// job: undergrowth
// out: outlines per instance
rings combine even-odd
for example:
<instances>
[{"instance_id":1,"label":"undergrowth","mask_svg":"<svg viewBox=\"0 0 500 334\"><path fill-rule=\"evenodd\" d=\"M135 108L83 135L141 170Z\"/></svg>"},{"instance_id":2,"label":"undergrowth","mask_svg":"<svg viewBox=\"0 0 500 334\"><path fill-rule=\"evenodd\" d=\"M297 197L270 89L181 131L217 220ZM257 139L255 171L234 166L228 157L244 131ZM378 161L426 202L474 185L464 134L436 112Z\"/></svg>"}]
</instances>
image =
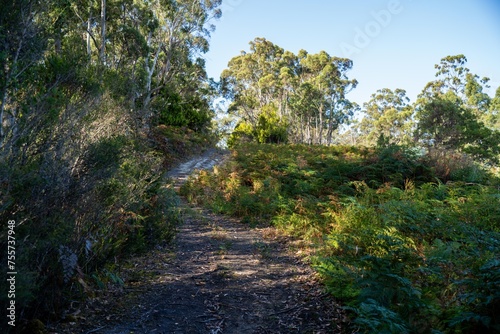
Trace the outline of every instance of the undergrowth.
<instances>
[{"instance_id":1,"label":"undergrowth","mask_svg":"<svg viewBox=\"0 0 500 334\"><path fill-rule=\"evenodd\" d=\"M497 179L481 168L470 164L449 167L432 164L432 158L422 157L412 150L394 146L379 148L366 148L343 146L261 145L248 143L235 148L230 162L211 173L203 172L185 184L180 191L192 201L210 206L213 210L241 217L244 222L252 223L268 221L290 234L317 244L317 254L311 262L322 276L328 290L345 305L351 316L353 329L361 333L492 333L500 331L500 322L497 316L500 312L500 196Z\"/></svg>"},{"instance_id":2,"label":"undergrowth","mask_svg":"<svg viewBox=\"0 0 500 334\"><path fill-rule=\"evenodd\" d=\"M162 177L164 170L162 166L164 156L144 139L115 125L118 121L125 124L122 107L104 96L99 102L99 117L93 124L91 119L80 127L88 127L87 136L70 141L57 132L47 139L48 150L28 152L24 155L14 154L0 160L0 221L15 221L15 268L17 273L15 301L18 319L18 328L22 328L24 320L41 319L46 322L57 321L62 317L70 304L93 296L108 283L121 283L116 267L122 259L171 241L180 218L178 210L178 197L173 190L164 187ZM0 233L1 237L0 248L7 250L7 224L3 224ZM2 291L8 291L7 281L3 280L0 284ZM7 265L7 251L0 258ZM1 298L2 302L7 302L6 293Z\"/></svg>"}]
</instances>

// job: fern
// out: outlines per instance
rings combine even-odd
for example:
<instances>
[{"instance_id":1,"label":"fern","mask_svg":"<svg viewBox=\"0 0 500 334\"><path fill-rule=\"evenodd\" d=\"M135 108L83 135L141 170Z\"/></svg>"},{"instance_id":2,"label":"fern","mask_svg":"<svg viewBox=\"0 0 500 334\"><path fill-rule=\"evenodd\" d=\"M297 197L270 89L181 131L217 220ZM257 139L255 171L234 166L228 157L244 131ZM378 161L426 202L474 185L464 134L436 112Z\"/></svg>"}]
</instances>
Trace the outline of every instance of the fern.
<instances>
[{"instance_id":1,"label":"fern","mask_svg":"<svg viewBox=\"0 0 500 334\"><path fill-rule=\"evenodd\" d=\"M376 301L372 299L367 299L366 301L361 303L358 307L346 307L345 309L349 310L355 313L356 315L353 325L357 326L361 333L399 334L405 334L410 333L410 329L400 317L397 313L381 305Z\"/></svg>"},{"instance_id":2,"label":"fern","mask_svg":"<svg viewBox=\"0 0 500 334\"><path fill-rule=\"evenodd\" d=\"M470 311L464 311L449 321L450 327L480 326L486 329L491 329L500 330L500 321L497 316L500 311L500 258L492 258L479 268L478 272L474 278L469 278L456 283L466 286L468 292L464 293L460 296L461 301Z\"/></svg>"},{"instance_id":3,"label":"fern","mask_svg":"<svg viewBox=\"0 0 500 334\"><path fill-rule=\"evenodd\" d=\"M423 332L429 333L450 332L464 332L479 325L494 330L499 324L494 316L499 313L498 251L500 247L500 198L497 188L489 184L499 184L498 179L486 179L487 173L473 180L485 182L480 185L455 181L446 184L433 173L433 166L410 150L394 146L371 148L357 148L345 146L259 145L248 143L235 148L232 161L215 175L208 173L186 185L186 191L195 201L219 207L221 211L245 217L244 221L266 220L290 234L319 245L314 266L324 279L328 290L337 298L350 306L353 313L353 324L362 332L390 333Z\"/></svg>"}]
</instances>

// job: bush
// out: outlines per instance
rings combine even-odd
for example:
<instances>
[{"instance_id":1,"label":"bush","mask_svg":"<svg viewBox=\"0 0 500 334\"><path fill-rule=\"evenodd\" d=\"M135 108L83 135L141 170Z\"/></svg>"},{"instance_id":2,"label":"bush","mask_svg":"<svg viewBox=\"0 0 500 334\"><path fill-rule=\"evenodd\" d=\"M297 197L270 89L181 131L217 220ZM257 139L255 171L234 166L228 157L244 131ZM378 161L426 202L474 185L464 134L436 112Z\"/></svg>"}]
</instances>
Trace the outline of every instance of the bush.
<instances>
[{"instance_id":1,"label":"bush","mask_svg":"<svg viewBox=\"0 0 500 334\"><path fill-rule=\"evenodd\" d=\"M16 220L16 269L18 273L16 301L17 313L27 319L35 317L43 319L61 316L69 301L83 298L94 289L92 275L101 271L117 259L148 249L154 245L166 243L171 239L179 219L177 197L172 191L162 187L162 156L143 141L133 137L124 127L114 127L116 116L124 124L123 109L112 101L102 97L98 123L90 117L80 124L88 136L81 138L68 136L68 133L78 133L77 129L68 130L72 123L66 124L63 118L53 125L53 133L26 142L25 150L14 150L8 155L4 150L0 166L0 182L2 186L0 197L0 217L1 221ZM1 238L0 247L7 249L6 238ZM7 226L2 224L0 234L5 235ZM0 258L7 264L5 251ZM65 113L72 114L72 106ZM6 288L6 280L0 286Z\"/></svg>"},{"instance_id":2,"label":"bush","mask_svg":"<svg viewBox=\"0 0 500 334\"><path fill-rule=\"evenodd\" d=\"M254 141L258 143L288 143L288 127L286 123L281 120L278 116L276 108L272 105L268 105L263 107L261 112L255 125L245 122L238 123L228 140L228 146L233 147L241 141L243 140L250 141Z\"/></svg>"},{"instance_id":3,"label":"bush","mask_svg":"<svg viewBox=\"0 0 500 334\"><path fill-rule=\"evenodd\" d=\"M467 155L450 150L440 149L431 149L424 158L424 162L429 166L431 166L437 177L444 182L451 181L476 182L481 183L487 181L490 177L484 170Z\"/></svg>"},{"instance_id":4,"label":"bush","mask_svg":"<svg viewBox=\"0 0 500 334\"><path fill-rule=\"evenodd\" d=\"M195 131L200 131L208 128L213 116L209 106L208 101L196 96L183 96L169 88L164 88L153 102L152 109L158 111L157 124L161 125L179 127L186 127Z\"/></svg>"}]
</instances>

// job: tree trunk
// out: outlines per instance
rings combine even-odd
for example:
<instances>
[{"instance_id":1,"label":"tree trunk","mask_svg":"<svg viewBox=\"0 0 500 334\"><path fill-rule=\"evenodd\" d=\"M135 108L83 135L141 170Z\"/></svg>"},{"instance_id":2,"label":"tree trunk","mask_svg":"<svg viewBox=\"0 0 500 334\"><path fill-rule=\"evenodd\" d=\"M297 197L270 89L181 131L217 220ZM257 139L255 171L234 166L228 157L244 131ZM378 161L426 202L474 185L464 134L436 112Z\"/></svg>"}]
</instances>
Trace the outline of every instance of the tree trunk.
<instances>
[{"instance_id":1,"label":"tree trunk","mask_svg":"<svg viewBox=\"0 0 500 334\"><path fill-rule=\"evenodd\" d=\"M60 34L57 34L54 44L55 52L58 55L60 55L62 51L62 43Z\"/></svg>"},{"instance_id":2,"label":"tree trunk","mask_svg":"<svg viewBox=\"0 0 500 334\"><path fill-rule=\"evenodd\" d=\"M103 65L106 63L105 48L106 50L105 44L106 46L106 0L101 0L101 41L100 56L100 60Z\"/></svg>"},{"instance_id":3,"label":"tree trunk","mask_svg":"<svg viewBox=\"0 0 500 334\"><path fill-rule=\"evenodd\" d=\"M306 134L305 143L310 144L311 144L311 124L310 117L307 117L306 122Z\"/></svg>"},{"instance_id":4,"label":"tree trunk","mask_svg":"<svg viewBox=\"0 0 500 334\"><path fill-rule=\"evenodd\" d=\"M23 69L18 70L18 64L22 49L25 47L27 37L28 33L28 29L32 23L33 15L32 17L31 5L26 11L29 16L27 17L22 17L21 25L22 23L24 26L20 38L19 38L17 47L9 69L7 64L3 64L7 68L2 69L5 74L2 95L2 102L0 110L0 145L4 145L3 144L5 133L4 126L5 110L6 110L5 106L7 102L9 87L11 80L14 79L22 73L27 67Z\"/></svg>"},{"instance_id":5,"label":"tree trunk","mask_svg":"<svg viewBox=\"0 0 500 334\"><path fill-rule=\"evenodd\" d=\"M334 120L334 103L332 100L330 107L330 112L328 124L327 139L327 144L330 145L331 145L332 141L333 130Z\"/></svg>"},{"instance_id":6,"label":"tree trunk","mask_svg":"<svg viewBox=\"0 0 500 334\"><path fill-rule=\"evenodd\" d=\"M90 61L91 58L91 32L90 34L91 28L92 12L90 12L89 15L87 22L87 26L86 45L87 53Z\"/></svg>"},{"instance_id":7,"label":"tree trunk","mask_svg":"<svg viewBox=\"0 0 500 334\"><path fill-rule=\"evenodd\" d=\"M152 79L155 69L157 65L162 46L162 44L161 43L158 47L158 48L154 57L153 62L150 66L149 61L149 54L146 60L146 69L147 73L146 88L146 96L144 100L143 107L143 108L147 109L148 108L151 101L153 92L152 85ZM159 89L154 89L157 90Z\"/></svg>"},{"instance_id":8,"label":"tree trunk","mask_svg":"<svg viewBox=\"0 0 500 334\"><path fill-rule=\"evenodd\" d=\"M319 109L319 138L318 142L321 146L322 143L323 135L324 124L323 123L323 106L321 105Z\"/></svg>"}]
</instances>

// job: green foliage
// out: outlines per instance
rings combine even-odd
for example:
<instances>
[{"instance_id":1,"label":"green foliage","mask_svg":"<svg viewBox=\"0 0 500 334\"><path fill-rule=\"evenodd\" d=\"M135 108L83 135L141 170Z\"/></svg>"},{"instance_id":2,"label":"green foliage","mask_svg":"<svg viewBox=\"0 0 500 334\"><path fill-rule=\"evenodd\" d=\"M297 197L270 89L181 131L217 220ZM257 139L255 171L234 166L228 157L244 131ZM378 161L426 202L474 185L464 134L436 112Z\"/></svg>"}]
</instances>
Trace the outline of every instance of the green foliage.
<instances>
[{"instance_id":1,"label":"green foliage","mask_svg":"<svg viewBox=\"0 0 500 334\"><path fill-rule=\"evenodd\" d=\"M172 236L178 218L174 209L179 205L173 192L162 187L159 169L161 165L161 159L154 151L150 151L139 143L123 137L116 138L105 138L90 148L87 162L91 167L96 175L100 175L101 179L96 182L90 194L99 203L104 205L100 208L92 207L78 213L82 217L97 210L100 214L98 221L107 221L107 224L88 224L85 233L89 235L100 236L100 240L94 236L96 246L95 254L105 262L110 256L120 256L145 250L148 246L168 241ZM100 262L95 258L95 264Z\"/></svg>"},{"instance_id":2,"label":"green foliage","mask_svg":"<svg viewBox=\"0 0 500 334\"><path fill-rule=\"evenodd\" d=\"M345 304L357 332L370 333L453 333L494 332L499 325L495 317L499 306L498 287L500 232L500 199L497 180L479 167L471 164L451 170L444 185L433 171L432 160L412 150L392 145L373 149L342 146L326 147L318 146L253 144L246 143L236 147L228 164L212 173L204 172L189 181L182 190L192 201L211 206L218 211L242 217L244 222L268 221L287 232L317 245L317 253L312 262L324 279L328 291Z\"/></svg>"},{"instance_id":3,"label":"green foliage","mask_svg":"<svg viewBox=\"0 0 500 334\"><path fill-rule=\"evenodd\" d=\"M254 130L251 124L244 122L239 122L233 131L230 135L227 143L229 148L230 147L234 147L234 146L242 141L250 141L254 139Z\"/></svg>"},{"instance_id":4,"label":"green foliage","mask_svg":"<svg viewBox=\"0 0 500 334\"><path fill-rule=\"evenodd\" d=\"M91 144L88 150L86 161L87 167L98 170L115 169L118 167L119 162L121 158L121 154L124 148L127 144L127 138L123 136L115 136L117 137L105 138L95 143Z\"/></svg>"},{"instance_id":5,"label":"green foliage","mask_svg":"<svg viewBox=\"0 0 500 334\"><path fill-rule=\"evenodd\" d=\"M357 81L347 77L347 73L352 67L352 60L330 56L325 50L313 55L302 50L296 55L263 38L257 38L250 42L250 52L245 52L231 59L226 70L221 75L223 92L231 101L229 112L236 114L242 121L251 125L255 132L253 136L261 143L272 143L289 141L296 143L311 143L332 142L334 131L353 116L356 106L346 98L346 94L357 85Z\"/></svg>"},{"instance_id":6,"label":"green foliage","mask_svg":"<svg viewBox=\"0 0 500 334\"><path fill-rule=\"evenodd\" d=\"M484 121L486 125L492 129L495 129L496 131L500 131L500 87L496 90L494 98L491 101L489 109L487 113L485 113L484 117Z\"/></svg>"},{"instance_id":7,"label":"green foliage","mask_svg":"<svg viewBox=\"0 0 500 334\"><path fill-rule=\"evenodd\" d=\"M465 67L467 60L464 55L457 55L444 57L436 66L438 79L428 83L420 95L415 105L417 125L415 136L426 146L435 149L445 149L467 154L490 165L498 163L500 151L500 133L494 125L496 121L495 113L496 113L495 99L491 99L483 90L488 87L489 78L481 78L471 73L469 69Z\"/></svg>"},{"instance_id":8,"label":"green foliage","mask_svg":"<svg viewBox=\"0 0 500 334\"><path fill-rule=\"evenodd\" d=\"M365 302L360 303L359 307L346 307L347 310L353 311L356 315L353 325L357 326L361 333L409 333L409 330L397 313L379 304L374 300L369 299Z\"/></svg>"},{"instance_id":9,"label":"green foliage","mask_svg":"<svg viewBox=\"0 0 500 334\"><path fill-rule=\"evenodd\" d=\"M427 142L432 142L433 145L442 146L446 148L457 148L461 147L466 139L461 136L466 131L473 120L473 115L467 110L459 107L453 102L445 100L433 100L422 108L417 115L419 120L418 127L418 137Z\"/></svg>"},{"instance_id":10,"label":"green foliage","mask_svg":"<svg viewBox=\"0 0 500 334\"><path fill-rule=\"evenodd\" d=\"M102 139L90 145L82 163L79 167L80 178L56 179L55 174L64 177L64 169L50 170L50 160L38 159L23 167L17 164L2 167L2 179L8 179L7 192L2 194L2 220L15 219L18 224L16 228L17 251L16 270L23 273L17 283L18 294L16 300L18 309L26 314L36 314L42 318L46 312L62 313L68 299L81 298L84 292L89 293L87 285L94 272L100 270L108 263L122 257L146 250L154 245L166 243L171 239L180 218L177 211L178 200L175 194L162 186L160 176L161 159L150 149L124 136L116 136ZM63 182L69 182L66 190Z\"/></svg>"},{"instance_id":11,"label":"green foliage","mask_svg":"<svg viewBox=\"0 0 500 334\"><path fill-rule=\"evenodd\" d=\"M208 102L199 97L185 97L176 92L171 92L169 91L157 97L155 101L152 105L152 108L159 109L158 124L168 126L187 127L193 130L201 130L207 128L211 121L212 115L208 105Z\"/></svg>"},{"instance_id":12,"label":"green foliage","mask_svg":"<svg viewBox=\"0 0 500 334\"><path fill-rule=\"evenodd\" d=\"M466 328L471 331L491 332L496 331L500 331L500 322L497 318L498 311L500 310L500 259L497 257L488 261L478 269L474 268L474 275L470 278L457 282L465 288L466 293L462 293L459 298L465 305L474 305L475 311L463 311L450 321L449 326L459 328Z\"/></svg>"},{"instance_id":13,"label":"green foliage","mask_svg":"<svg viewBox=\"0 0 500 334\"><path fill-rule=\"evenodd\" d=\"M469 154L474 157L493 162L497 161L500 150L500 134L486 127L483 123L479 122L471 110L459 106L454 102L443 99L435 99L423 106L417 114L418 121L417 136L429 146L433 147L458 150Z\"/></svg>"},{"instance_id":14,"label":"green foliage","mask_svg":"<svg viewBox=\"0 0 500 334\"><path fill-rule=\"evenodd\" d=\"M365 116L358 125L360 131L367 143L372 145L376 143L377 138L386 140L388 144L408 144L412 138L411 130L413 125L411 119L413 114L413 110L408 104L409 100L404 90L398 89L393 91L387 88L379 90L371 96L371 100L364 104L364 110Z\"/></svg>"},{"instance_id":15,"label":"green foliage","mask_svg":"<svg viewBox=\"0 0 500 334\"><path fill-rule=\"evenodd\" d=\"M235 145L242 140L253 140L259 143L286 143L288 139L288 132L286 123L278 117L277 109L272 105L267 105L262 108L260 115L259 113L257 124L254 126L247 122L240 122L233 131L228 140L228 146L231 147Z\"/></svg>"},{"instance_id":16,"label":"green foliage","mask_svg":"<svg viewBox=\"0 0 500 334\"><path fill-rule=\"evenodd\" d=\"M262 111L259 115L258 121L255 130L257 139L259 143L286 143L287 139L287 126L278 116L277 109L271 105L267 105L262 108Z\"/></svg>"}]
</instances>

